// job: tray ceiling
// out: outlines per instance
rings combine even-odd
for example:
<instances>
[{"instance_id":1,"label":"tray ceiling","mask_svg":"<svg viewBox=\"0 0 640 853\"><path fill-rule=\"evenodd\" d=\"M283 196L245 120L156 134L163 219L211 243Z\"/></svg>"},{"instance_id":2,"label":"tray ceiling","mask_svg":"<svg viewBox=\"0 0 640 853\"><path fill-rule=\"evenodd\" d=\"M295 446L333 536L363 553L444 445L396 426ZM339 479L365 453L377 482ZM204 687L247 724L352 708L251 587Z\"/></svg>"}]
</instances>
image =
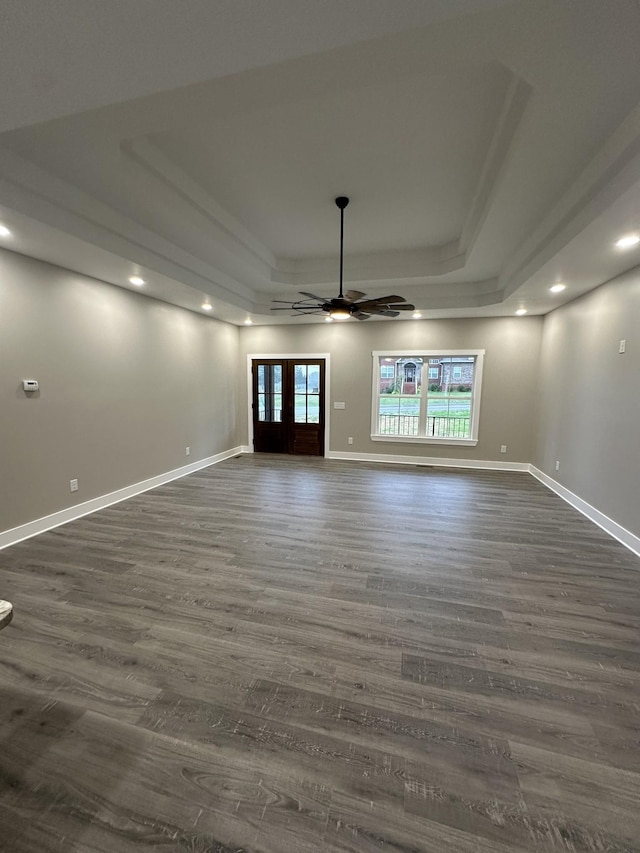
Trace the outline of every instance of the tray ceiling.
<instances>
[{"instance_id":1,"label":"tray ceiling","mask_svg":"<svg viewBox=\"0 0 640 853\"><path fill-rule=\"evenodd\" d=\"M142 56L121 61L145 66L138 78L123 78L115 53L110 77L94 73L109 60L99 53L84 82L80 67L69 78L49 46L51 103L42 101L43 78L32 69L31 106L7 102L10 128L0 135L0 218L15 232L5 246L124 287L133 271L144 275L146 293L197 311L204 297L215 302L214 315L238 323L249 313L255 322L277 322L268 310L271 298L296 298L297 290L312 287L330 296L337 288L338 222L333 197L347 193L345 280L373 296L394 290L416 304L425 317L508 315L520 306L541 314L640 262L640 249L622 254L611 246L620 233L640 228L640 110L638 104L640 12L634 0L617 0L614 11L597 0L521 0L509 3L373 3L374 16L360 26L348 13L340 28L330 21L335 3L319 3L312 13L294 3L274 3L271 27L286 7L293 18L269 49L249 50L260 38L263 4L191 4L194 15L175 35L149 20L149 41L139 48ZM61 3L56 28L76 38L98 26L102 19L71 19L72 2ZM130 38L139 15L115 4L103 25ZM194 32L191 52L185 42L186 30L208 26L208 52ZM181 51L185 64L168 73L165 58ZM547 288L561 279L568 288L554 297ZM249 6L257 13L248 23L243 16ZM45 36L32 19L32 35ZM227 49L236 40L240 54ZM246 31L234 29L244 19Z\"/></svg>"}]
</instances>

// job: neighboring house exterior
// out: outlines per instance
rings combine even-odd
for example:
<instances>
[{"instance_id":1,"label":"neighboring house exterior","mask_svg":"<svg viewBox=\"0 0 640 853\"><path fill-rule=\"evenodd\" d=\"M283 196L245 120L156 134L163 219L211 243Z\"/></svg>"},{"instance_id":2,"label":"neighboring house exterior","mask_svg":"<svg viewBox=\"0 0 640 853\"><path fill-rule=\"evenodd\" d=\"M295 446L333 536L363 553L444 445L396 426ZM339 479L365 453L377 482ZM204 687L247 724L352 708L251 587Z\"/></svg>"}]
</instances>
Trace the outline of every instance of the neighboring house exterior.
<instances>
[{"instance_id":1,"label":"neighboring house exterior","mask_svg":"<svg viewBox=\"0 0 640 853\"><path fill-rule=\"evenodd\" d=\"M473 383L474 359L466 357L433 357L428 360L427 372L428 386L431 390L441 390L445 391L463 386L465 390L470 390ZM419 393L422 379L423 358L401 357L386 359L380 367L380 392L389 392L393 391L403 394L412 394Z\"/></svg>"}]
</instances>

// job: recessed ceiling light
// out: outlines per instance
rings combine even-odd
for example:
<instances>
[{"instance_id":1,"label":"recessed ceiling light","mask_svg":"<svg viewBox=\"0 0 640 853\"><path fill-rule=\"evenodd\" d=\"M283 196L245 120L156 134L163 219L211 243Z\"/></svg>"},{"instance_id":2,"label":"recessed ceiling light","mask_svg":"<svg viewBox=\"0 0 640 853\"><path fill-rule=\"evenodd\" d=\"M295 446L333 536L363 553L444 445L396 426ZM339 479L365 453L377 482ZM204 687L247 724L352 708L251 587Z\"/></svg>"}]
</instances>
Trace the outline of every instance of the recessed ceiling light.
<instances>
[{"instance_id":1,"label":"recessed ceiling light","mask_svg":"<svg viewBox=\"0 0 640 853\"><path fill-rule=\"evenodd\" d=\"M250 318L247 318L244 322L245 325L252 325L252 321L253 322Z\"/></svg>"},{"instance_id":2,"label":"recessed ceiling light","mask_svg":"<svg viewBox=\"0 0 640 853\"><path fill-rule=\"evenodd\" d=\"M130 283L136 286L142 286L145 284L145 280L143 279L139 276L132 276L128 279Z\"/></svg>"},{"instance_id":3,"label":"recessed ceiling light","mask_svg":"<svg viewBox=\"0 0 640 853\"><path fill-rule=\"evenodd\" d=\"M0 236L5 237L11 236L11 232L9 228L2 224L0 224Z\"/></svg>"},{"instance_id":4,"label":"recessed ceiling light","mask_svg":"<svg viewBox=\"0 0 640 853\"><path fill-rule=\"evenodd\" d=\"M527 313L527 309L523 308L519 308L521 309L516 310L515 314L519 316L525 315Z\"/></svg>"},{"instance_id":5,"label":"recessed ceiling light","mask_svg":"<svg viewBox=\"0 0 640 853\"><path fill-rule=\"evenodd\" d=\"M212 306L210 303L206 302L202 304L201 308L206 311L210 311L212 310Z\"/></svg>"},{"instance_id":6,"label":"recessed ceiling light","mask_svg":"<svg viewBox=\"0 0 640 853\"><path fill-rule=\"evenodd\" d=\"M562 290L566 289L566 285L562 283L557 283L549 288L550 292L554 293L558 293L564 291Z\"/></svg>"},{"instance_id":7,"label":"recessed ceiling light","mask_svg":"<svg viewBox=\"0 0 640 853\"><path fill-rule=\"evenodd\" d=\"M417 311L413 313L412 316L415 319L420 319L422 316L423 315L419 312Z\"/></svg>"},{"instance_id":8,"label":"recessed ceiling light","mask_svg":"<svg viewBox=\"0 0 640 853\"><path fill-rule=\"evenodd\" d=\"M615 246L621 249L631 248L640 242L640 235L636 234L627 234L616 241Z\"/></svg>"}]
</instances>

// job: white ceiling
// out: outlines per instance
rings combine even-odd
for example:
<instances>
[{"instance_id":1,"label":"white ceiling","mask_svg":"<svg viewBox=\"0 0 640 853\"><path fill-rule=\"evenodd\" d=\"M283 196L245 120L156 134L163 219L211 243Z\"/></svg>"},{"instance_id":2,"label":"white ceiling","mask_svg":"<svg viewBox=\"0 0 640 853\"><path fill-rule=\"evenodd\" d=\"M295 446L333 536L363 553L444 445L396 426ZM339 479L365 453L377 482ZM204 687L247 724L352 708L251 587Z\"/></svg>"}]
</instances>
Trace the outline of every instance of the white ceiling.
<instances>
[{"instance_id":1,"label":"white ceiling","mask_svg":"<svg viewBox=\"0 0 640 853\"><path fill-rule=\"evenodd\" d=\"M144 276L146 294L198 311L204 298L214 303L213 315L236 323L309 322L270 312L270 299L295 299L300 288L331 296L337 294L339 215L332 199L344 193L352 198L345 217L345 281L373 296L399 292L427 317L507 315L520 307L542 314L640 263L640 248L621 253L612 246L619 234L640 229L640 51L640 4L635 0L350 0L217 0L56 0L4 0L0 21L0 221L13 231L1 245L126 288L133 272ZM547 288L558 280L568 287L556 297Z\"/></svg>"}]
</instances>

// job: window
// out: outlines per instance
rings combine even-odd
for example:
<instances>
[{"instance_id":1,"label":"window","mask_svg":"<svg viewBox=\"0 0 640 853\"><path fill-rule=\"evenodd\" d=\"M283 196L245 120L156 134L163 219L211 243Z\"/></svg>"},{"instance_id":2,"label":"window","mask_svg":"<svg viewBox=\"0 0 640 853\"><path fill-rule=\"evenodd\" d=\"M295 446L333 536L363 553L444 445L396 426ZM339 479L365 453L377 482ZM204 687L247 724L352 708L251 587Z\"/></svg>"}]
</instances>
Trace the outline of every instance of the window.
<instances>
[{"instance_id":1,"label":"window","mask_svg":"<svg viewBox=\"0 0 640 853\"><path fill-rule=\"evenodd\" d=\"M372 439L376 440L475 445L478 439L478 420L484 350L448 351L409 354L373 352ZM395 381L390 383L384 369L389 367L390 357L396 362Z\"/></svg>"},{"instance_id":2,"label":"window","mask_svg":"<svg viewBox=\"0 0 640 853\"><path fill-rule=\"evenodd\" d=\"M384 380L394 379L395 375L395 368L393 364L380 364L380 378Z\"/></svg>"}]
</instances>

